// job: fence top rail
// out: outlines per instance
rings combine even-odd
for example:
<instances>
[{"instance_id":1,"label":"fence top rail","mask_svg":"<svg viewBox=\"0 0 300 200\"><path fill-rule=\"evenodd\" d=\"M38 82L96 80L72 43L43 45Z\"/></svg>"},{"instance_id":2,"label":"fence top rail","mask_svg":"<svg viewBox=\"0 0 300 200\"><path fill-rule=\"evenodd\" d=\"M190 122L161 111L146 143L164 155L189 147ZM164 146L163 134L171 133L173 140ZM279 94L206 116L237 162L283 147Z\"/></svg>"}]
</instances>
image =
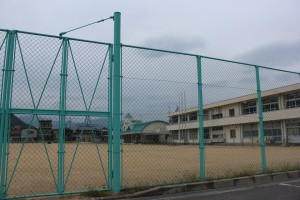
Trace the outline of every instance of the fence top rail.
<instances>
[{"instance_id":1,"label":"fence top rail","mask_svg":"<svg viewBox=\"0 0 300 200\"><path fill-rule=\"evenodd\" d=\"M131 45L121 44L122 47L127 47L139 49L148 50L157 51L165 53L170 53L184 55L190 56L194 56L198 57L199 55L187 53L173 51L167 50L158 49L145 47L135 46Z\"/></svg>"},{"instance_id":2,"label":"fence top rail","mask_svg":"<svg viewBox=\"0 0 300 200\"><path fill-rule=\"evenodd\" d=\"M264 66L253 64L241 62L229 60L217 58L212 57L204 56L201 55L201 58L205 58L215 60L227 62L238 64L249 66L262 68L266 69L279 71L289 73L296 74L300 75L300 72L291 71L285 70L274 68Z\"/></svg>"},{"instance_id":3,"label":"fence top rail","mask_svg":"<svg viewBox=\"0 0 300 200\"><path fill-rule=\"evenodd\" d=\"M7 32L9 31L6 29L0 29L0 31Z\"/></svg>"},{"instance_id":4,"label":"fence top rail","mask_svg":"<svg viewBox=\"0 0 300 200\"><path fill-rule=\"evenodd\" d=\"M70 40L79 41L83 42L94 43L98 44L107 45L111 46L113 44L109 43L101 42L88 40L82 39L73 38L69 37L63 37L52 35L44 34L40 33L36 33L32 32L22 31L16 30L17 33L20 33L33 35L42 36L55 38L60 39L66 38Z\"/></svg>"},{"instance_id":5,"label":"fence top rail","mask_svg":"<svg viewBox=\"0 0 300 200\"><path fill-rule=\"evenodd\" d=\"M158 49L154 48L143 47L130 45L122 44L121 45L121 46L134 48L139 49L149 50L162 52L167 53L179 54L182 55L193 56L210 59L227 62L244 65L253 67L257 67L266 69L279 71L289 73L296 74L300 75L300 72L297 72L285 70L275 68L267 67L259 65L247 63L235 61L223 59L211 57L201 55L186 53L173 51L167 50Z\"/></svg>"},{"instance_id":6,"label":"fence top rail","mask_svg":"<svg viewBox=\"0 0 300 200\"><path fill-rule=\"evenodd\" d=\"M262 68L266 69L279 71L289 73L296 74L300 76L300 72L291 71L274 68L253 64L235 61L206 56L195 54L179 52L175 51L165 50L153 48L144 47L136 46L131 45L121 44L121 46L126 47L134 48L139 49L149 50L162 52L166 53L170 53L182 55L199 57L204 58L221 61L227 62L244 65L249 66ZM66 38L70 40L77 41L106 45L112 46L114 44L110 43L109 43L94 41L82 39L73 38L69 37L63 37L52 35L23 31L16 30L16 32L21 33L35 35L40 36L51 37L61 39ZM10 30L4 29L0 29L0 31L8 32Z\"/></svg>"}]
</instances>

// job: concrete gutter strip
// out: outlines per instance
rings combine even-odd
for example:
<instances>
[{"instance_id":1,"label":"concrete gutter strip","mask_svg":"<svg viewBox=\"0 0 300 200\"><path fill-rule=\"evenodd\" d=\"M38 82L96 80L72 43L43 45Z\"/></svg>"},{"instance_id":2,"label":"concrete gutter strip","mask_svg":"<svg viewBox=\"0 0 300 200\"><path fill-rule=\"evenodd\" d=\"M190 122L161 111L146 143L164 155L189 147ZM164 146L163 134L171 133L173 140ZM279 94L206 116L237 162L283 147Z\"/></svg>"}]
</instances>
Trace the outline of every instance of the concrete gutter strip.
<instances>
[{"instance_id":1,"label":"concrete gutter strip","mask_svg":"<svg viewBox=\"0 0 300 200\"><path fill-rule=\"evenodd\" d=\"M288 173L286 172L283 172L279 173L271 173L271 174L273 181L283 181L288 179Z\"/></svg>"},{"instance_id":2,"label":"concrete gutter strip","mask_svg":"<svg viewBox=\"0 0 300 200\"><path fill-rule=\"evenodd\" d=\"M237 186L251 185L255 183L254 181L254 177L252 176L248 176L244 177L234 178L234 185Z\"/></svg>"},{"instance_id":3,"label":"concrete gutter strip","mask_svg":"<svg viewBox=\"0 0 300 200\"><path fill-rule=\"evenodd\" d=\"M269 174L265 174L261 175L255 175L254 178L255 183L261 184L266 183L272 182L273 180L271 175Z\"/></svg>"},{"instance_id":4,"label":"concrete gutter strip","mask_svg":"<svg viewBox=\"0 0 300 200\"><path fill-rule=\"evenodd\" d=\"M220 179L222 180L217 180L213 181L213 187L214 189L228 187L234 186L234 179Z\"/></svg>"},{"instance_id":5,"label":"concrete gutter strip","mask_svg":"<svg viewBox=\"0 0 300 200\"><path fill-rule=\"evenodd\" d=\"M287 171L288 177L289 178L296 178L300 176L300 172L298 171L289 171L288 173Z\"/></svg>"},{"instance_id":6,"label":"concrete gutter strip","mask_svg":"<svg viewBox=\"0 0 300 200\"><path fill-rule=\"evenodd\" d=\"M187 188L187 191L196 191L209 189L213 189L213 182L211 181L206 181L202 182L188 183L186 184Z\"/></svg>"},{"instance_id":7,"label":"concrete gutter strip","mask_svg":"<svg viewBox=\"0 0 300 200\"><path fill-rule=\"evenodd\" d=\"M139 197L150 196L164 195L176 193L185 192L187 191L186 186L186 184L180 184L176 185L173 185L157 187L144 191L142 191L135 193L129 196Z\"/></svg>"}]
</instances>

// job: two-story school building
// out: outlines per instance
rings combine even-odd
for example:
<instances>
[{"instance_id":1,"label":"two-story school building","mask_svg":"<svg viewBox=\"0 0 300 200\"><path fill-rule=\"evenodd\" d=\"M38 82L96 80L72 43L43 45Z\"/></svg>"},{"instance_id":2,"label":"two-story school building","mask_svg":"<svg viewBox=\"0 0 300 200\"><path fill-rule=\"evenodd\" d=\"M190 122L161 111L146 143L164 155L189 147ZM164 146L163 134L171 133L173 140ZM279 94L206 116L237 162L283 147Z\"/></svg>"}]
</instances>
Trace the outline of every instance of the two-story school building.
<instances>
[{"instance_id":1,"label":"two-story school building","mask_svg":"<svg viewBox=\"0 0 300 200\"><path fill-rule=\"evenodd\" d=\"M259 142L259 123L257 93L252 94L209 104L203 106L204 110L204 135L205 143L258 144ZM284 144L300 144L300 83L290 85L265 91L262 91L262 105L264 126L265 144L279 143ZM174 143L199 143L198 132L199 125L198 120L198 108L191 108L174 112L168 114L170 124L166 127L171 134L171 141Z\"/></svg>"}]
</instances>

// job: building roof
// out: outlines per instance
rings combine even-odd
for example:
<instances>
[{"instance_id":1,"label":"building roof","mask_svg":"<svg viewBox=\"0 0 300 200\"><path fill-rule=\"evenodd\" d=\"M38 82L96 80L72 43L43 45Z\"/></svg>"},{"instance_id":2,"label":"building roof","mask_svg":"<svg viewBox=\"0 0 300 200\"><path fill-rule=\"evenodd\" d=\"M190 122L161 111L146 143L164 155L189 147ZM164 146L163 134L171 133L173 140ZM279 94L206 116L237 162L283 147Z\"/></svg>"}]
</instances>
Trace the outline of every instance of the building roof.
<instances>
[{"instance_id":1,"label":"building roof","mask_svg":"<svg viewBox=\"0 0 300 200\"><path fill-rule=\"evenodd\" d=\"M138 124L143 123L141 120L132 120L132 123Z\"/></svg>"},{"instance_id":2,"label":"building roof","mask_svg":"<svg viewBox=\"0 0 300 200\"><path fill-rule=\"evenodd\" d=\"M124 118L132 118L133 119L132 115L128 113L127 114Z\"/></svg>"},{"instance_id":3,"label":"building roof","mask_svg":"<svg viewBox=\"0 0 300 200\"><path fill-rule=\"evenodd\" d=\"M151 124L152 123L159 122L163 123L168 124L167 122L159 120L155 120L155 121L146 122L137 124L134 124L129 126L129 130L125 131L123 134L142 132L145 128L147 126Z\"/></svg>"}]
</instances>

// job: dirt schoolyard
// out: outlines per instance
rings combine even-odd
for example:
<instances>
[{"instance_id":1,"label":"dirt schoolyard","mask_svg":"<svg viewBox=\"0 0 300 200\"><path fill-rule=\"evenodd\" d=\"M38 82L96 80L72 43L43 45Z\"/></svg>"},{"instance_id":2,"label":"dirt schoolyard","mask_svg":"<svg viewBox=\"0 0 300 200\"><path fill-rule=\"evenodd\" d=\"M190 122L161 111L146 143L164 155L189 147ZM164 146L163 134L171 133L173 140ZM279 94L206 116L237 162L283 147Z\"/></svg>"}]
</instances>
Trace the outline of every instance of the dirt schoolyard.
<instances>
[{"instance_id":1,"label":"dirt schoolyard","mask_svg":"<svg viewBox=\"0 0 300 200\"><path fill-rule=\"evenodd\" d=\"M200 162L199 155L199 146L195 145L155 145L133 144L124 144L122 147L122 183L124 187L129 186L139 186L183 182L194 181L198 179L199 175ZM51 144L29 143L24 145L21 156L22 143L12 143L9 147L8 172L7 181L8 191L8 195L26 195L56 192L58 177L58 144L53 143ZM65 146L64 183L66 191L73 191L86 190L106 187L108 174L108 150L106 144L84 143L80 143L77 148L76 143L67 143ZM215 146L209 145L205 147L206 175L207 179L226 177L239 174L256 173L261 173L261 154L259 146ZM266 146L266 156L268 169L284 169L300 163L300 147ZM16 166L16 164L19 157L19 162Z\"/></svg>"}]
</instances>

